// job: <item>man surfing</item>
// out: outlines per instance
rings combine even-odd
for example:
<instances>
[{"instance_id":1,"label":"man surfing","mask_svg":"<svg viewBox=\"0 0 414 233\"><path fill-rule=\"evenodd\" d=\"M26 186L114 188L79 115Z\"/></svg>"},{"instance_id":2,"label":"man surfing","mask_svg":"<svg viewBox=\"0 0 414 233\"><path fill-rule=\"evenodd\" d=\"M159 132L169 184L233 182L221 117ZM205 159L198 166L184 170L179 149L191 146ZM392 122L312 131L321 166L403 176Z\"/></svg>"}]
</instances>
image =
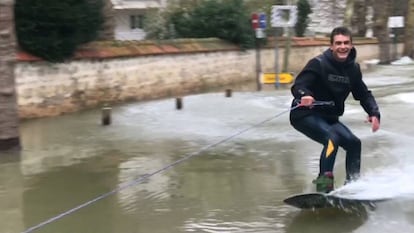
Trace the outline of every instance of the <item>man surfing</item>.
<instances>
[{"instance_id":1,"label":"man surfing","mask_svg":"<svg viewBox=\"0 0 414 233\"><path fill-rule=\"evenodd\" d=\"M299 106L291 109L290 116L290 121L292 126L297 130L313 140L323 145L323 147L320 157L320 167L318 176L313 182L316 186L316 192L328 193L334 189L334 182L333 171L336 155L339 147L342 147L346 152L346 179L345 183L353 181L359 178L360 174L361 154L361 142L359 138L353 134L349 128L339 121L339 117L343 115L345 106L345 100L351 92L354 99L359 101L362 107L368 115L368 120L372 125L372 131L375 132L380 128L380 112L378 106L374 97L362 79L362 75L360 67L356 60L356 50L353 45L351 32L345 27L337 27L332 30L330 37L330 47L320 55L311 59L296 78L291 90L294 99L292 103L292 107ZM319 106L314 106L314 101L332 101L335 105Z\"/></svg>"}]
</instances>

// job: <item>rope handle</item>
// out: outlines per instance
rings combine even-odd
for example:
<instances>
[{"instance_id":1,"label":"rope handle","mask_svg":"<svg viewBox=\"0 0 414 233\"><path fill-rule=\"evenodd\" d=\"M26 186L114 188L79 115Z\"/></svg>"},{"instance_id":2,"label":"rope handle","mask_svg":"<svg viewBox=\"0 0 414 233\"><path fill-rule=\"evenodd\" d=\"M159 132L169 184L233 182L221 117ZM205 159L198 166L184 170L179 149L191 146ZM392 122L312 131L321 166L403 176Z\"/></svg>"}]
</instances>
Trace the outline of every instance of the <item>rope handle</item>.
<instances>
[{"instance_id":1,"label":"rope handle","mask_svg":"<svg viewBox=\"0 0 414 233\"><path fill-rule=\"evenodd\" d=\"M335 102L333 101L314 101L311 106L335 106ZM299 99L295 99L295 103L298 104L295 106L303 106L301 105L300 104L301 100Z\"/></svg>"}]
</instances>

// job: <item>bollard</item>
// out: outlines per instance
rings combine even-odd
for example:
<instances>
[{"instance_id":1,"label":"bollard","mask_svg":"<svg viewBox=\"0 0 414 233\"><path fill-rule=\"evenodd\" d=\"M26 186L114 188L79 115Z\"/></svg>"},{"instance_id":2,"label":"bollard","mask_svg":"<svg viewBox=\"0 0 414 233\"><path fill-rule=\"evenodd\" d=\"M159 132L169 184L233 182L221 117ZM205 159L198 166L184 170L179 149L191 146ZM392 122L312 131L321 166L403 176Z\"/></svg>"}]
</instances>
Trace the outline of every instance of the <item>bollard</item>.
<instances>
[{"instance_id":1,"label":"bollard","mask_svg":"<svg viewBox=\"0 0 414 233\"><path fill-rule=\"evenodd\" d=\"M232 95L232 90L230 89L226 89L225 94L226 97L231 97Z\"/></svg>"},{"instance_id":2,"label":"bollard","mask_svg":"<svg viewBox=\"0 0 414 233\"><path fill-rule=\"evenodd\" d=\"M20 138L19 137L15 137L15 138L4 139L0 139L0 151L19 151L21 148Z\"/></svg>"},{"instance_id":3,"label":"bollard","mask_svg":"<svg viewBox=\"0 0 414 233\"><path fill-rule=\"evenodd\" d=\"M111 109L113 108L109 107L103 107L102 110L102 125L110 125L111 123Z\"/></svg>"},{"instance_id":4,"label":"bollard","mask_svg":"<svg viewBox=\"0 0 414 233\"><path fill-rule=\"evenodd\" d=\"M177 97L176 100L176 109L178 110L182 109L182 104L183 106L182 102L182 98L181 97Z\"/></svg>"}]
</instances>

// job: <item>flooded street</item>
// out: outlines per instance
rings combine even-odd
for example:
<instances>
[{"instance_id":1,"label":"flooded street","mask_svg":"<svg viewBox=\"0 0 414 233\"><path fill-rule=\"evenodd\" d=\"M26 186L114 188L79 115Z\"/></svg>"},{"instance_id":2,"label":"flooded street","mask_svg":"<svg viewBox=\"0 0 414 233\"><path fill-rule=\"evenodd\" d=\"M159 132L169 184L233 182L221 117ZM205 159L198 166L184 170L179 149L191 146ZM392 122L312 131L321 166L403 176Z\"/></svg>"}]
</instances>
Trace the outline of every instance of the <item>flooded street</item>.
<instances>
[{"instance_id":1,"label":"flooded street","mask_svg":"<svg viewBox=\"0 0 414 233\"><path fill-rule=\"evenodd\" d=\"M405 233L414 232L414 128L413 124L414 100L414 65L399 66L382 66L365 75L366 82L376 97L381 111L381 129L373 135L362 108L350 95L343 120L361 140L363 146L362 179L346 187L340 187L344 180L344 151L340 150L337 157L335 174L337 194L368 197L392 197L392 201L381 203L375 211L368 210L366 214L352 214L336 210L302 211L284 204L282 200L292 194L313 190L312 180L317 174L321 147L293 129L288 121L291 97L289 89L256 91L254 86L251 90L234 91L232 98L226 98L223 92L187 96L183 98L183 110L175 110L175 99L126 104L112 107L112 125L100 126L101 109L93 110L52 118L30 120L20 124L23 149L20 153L3 153L0 157L0 233L38 232L45 233L169 233L189 232L222 233L304 233L345 232L366 233L393 232Z\"/></svg>"}]
</instances>

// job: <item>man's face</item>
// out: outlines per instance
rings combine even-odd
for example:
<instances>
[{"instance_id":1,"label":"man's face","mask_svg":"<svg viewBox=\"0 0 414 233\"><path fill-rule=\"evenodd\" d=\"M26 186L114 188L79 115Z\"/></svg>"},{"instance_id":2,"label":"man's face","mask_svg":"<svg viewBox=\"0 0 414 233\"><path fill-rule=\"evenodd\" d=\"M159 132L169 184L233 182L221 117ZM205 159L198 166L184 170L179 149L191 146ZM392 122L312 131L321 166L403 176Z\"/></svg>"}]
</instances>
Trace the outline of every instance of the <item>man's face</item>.
<instances>
[{"instance_id":1,"label":"man's face","mask_svg":"<svg viewBox=\"0 0 414 233\"><path fill-rule=\"evenodd\" d=\"M330 48L332 50L334 58L338 61L340 62L344 62L347 58L353 46L351 42L350 36L343 35L339 34L334 36L333 43Z\"/></svg>"}]
</instances>

